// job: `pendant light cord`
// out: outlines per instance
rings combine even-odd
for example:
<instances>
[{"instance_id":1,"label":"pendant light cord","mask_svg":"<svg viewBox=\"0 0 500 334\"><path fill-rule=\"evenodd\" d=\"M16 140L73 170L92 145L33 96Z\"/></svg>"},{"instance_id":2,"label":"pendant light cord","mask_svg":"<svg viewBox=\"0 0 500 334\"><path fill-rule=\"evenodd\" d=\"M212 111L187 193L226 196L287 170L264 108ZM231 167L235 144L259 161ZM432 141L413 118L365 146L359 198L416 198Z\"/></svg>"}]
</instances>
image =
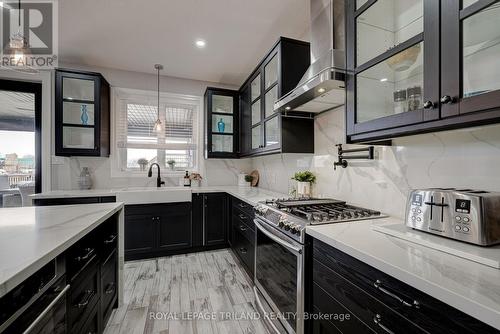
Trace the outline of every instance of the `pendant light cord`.
<instances>
[{"instance_id":1,"label":"pendant light cord","mask_svg":"<svg viewBox=\"0 0 500 334\"><path fill-rule=\"evenodd\" d=\"M18 26L20 29L21 25L21 0L18 0Z\"/></svg>"},{"instance_id":2,"label":"pendant light cord","mask_svg":"<svg viewBox=\"0 0 500 334\"><path fill-rule=\"evenodd\" d=\"M157 111L157 117L159 120L160 116L160 84L160 68L158 65L158 78L157 76L158 91L157 100L158 98Z\"/></svg>"}]
</instances>

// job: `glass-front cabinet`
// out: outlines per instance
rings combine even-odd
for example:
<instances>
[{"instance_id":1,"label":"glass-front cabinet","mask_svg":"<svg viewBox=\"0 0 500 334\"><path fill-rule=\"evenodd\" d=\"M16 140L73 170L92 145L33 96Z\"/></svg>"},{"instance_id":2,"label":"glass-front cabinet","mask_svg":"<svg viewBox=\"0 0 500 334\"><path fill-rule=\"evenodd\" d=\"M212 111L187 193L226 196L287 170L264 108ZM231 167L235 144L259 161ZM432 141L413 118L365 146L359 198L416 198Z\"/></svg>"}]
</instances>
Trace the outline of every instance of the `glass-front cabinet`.
<instances>
[{"instance_id":1,"label":"glass-front cabinet","mask_svg":"<svg viewBox=\"0 0 500 334\"><path fill-rule=\"evenodd\" d=\"M239 152L238 139L239 120L238 91L217 88L211 87L207 87L205 94L205 158L236 158Z\"/></svg>"},{"instance_id":2,"label":"glass-front cabinet","mask_svg":"<svg viewBox=\"0 0 500 334\"><path fill-rule=\"evenodd\" d=\"M109 83L98 73L58 69L56 73L55 116L55 125L56 155L65 156L109 156Z\"/></svg>"},{"instance_id":3,"label":"glass-front cabinet","mask_svg":"<svg viewBox=\"0 0 500 334\"><path fill-rule=\"evenodd\" d=\"M405 135L475 126L500 121L500 1L488 0L445 0L441 1L423 0L358 0L347 2L346 13L347 68L349 73L346 84L347 94L347 142L359 142L388 139Z\"/></svg>"},{"instance_id":4,"label":"glass-front cabinet","mask_svg":"<svg viewBox=\"0 0 500 334\"><path fill-rule=\"evenodd\" d=\"M490 109L496 109L500 107L500 1L482 0L464 0L460 1L446 1L446 15L443 14L442 23L444 29L442 37L442 53L441 58L442 68L441 97L443 117L462 116L472 117L473 113Z\"/></svg>"},{"instance_id":5,"label":"glass-front cabinet","mask_svg":"<svg viewBox=\"0 0 500 334\"><path fill-rule=\"evenodd\" d=\"M439 1L415 0L396 1L392 0L350 2L347 9L350 38L346 39L352 55L348 60L348 68L352 74L348 78L347 86L354 94L348 94L348 135L392 127L422 122L426 120L435 119L439 116L438 110L433 107L433 103L438 97L439 91L436 83L439 79L439 72L435 69L439 64L439 24L430 13L439 12Z\"/></svg>"}]
</instances>

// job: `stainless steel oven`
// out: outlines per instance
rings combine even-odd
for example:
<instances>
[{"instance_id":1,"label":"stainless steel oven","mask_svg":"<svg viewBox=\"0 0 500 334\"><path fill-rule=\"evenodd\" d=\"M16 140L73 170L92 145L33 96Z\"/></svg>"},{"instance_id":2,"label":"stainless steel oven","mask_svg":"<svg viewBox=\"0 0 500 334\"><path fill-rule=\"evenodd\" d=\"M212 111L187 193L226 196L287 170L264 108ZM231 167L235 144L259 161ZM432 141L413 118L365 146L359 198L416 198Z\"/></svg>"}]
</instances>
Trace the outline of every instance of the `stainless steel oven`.
<instances>
[{"instance_id":1,"label":"stainless steel oven","mask_svg":"<svg viewBox=\"0 0 500 334\"><path fill-rule=\"evenodd\" d=\"M254 221L256 226L255 261L255 291L256 299L260 312L264 314L263 318L271 329L277 333L291 333L304 334L304 328L304 245L291 238L258 216ZM270 307L275 316L265 316Z\"/></svg>"}]
</instances>

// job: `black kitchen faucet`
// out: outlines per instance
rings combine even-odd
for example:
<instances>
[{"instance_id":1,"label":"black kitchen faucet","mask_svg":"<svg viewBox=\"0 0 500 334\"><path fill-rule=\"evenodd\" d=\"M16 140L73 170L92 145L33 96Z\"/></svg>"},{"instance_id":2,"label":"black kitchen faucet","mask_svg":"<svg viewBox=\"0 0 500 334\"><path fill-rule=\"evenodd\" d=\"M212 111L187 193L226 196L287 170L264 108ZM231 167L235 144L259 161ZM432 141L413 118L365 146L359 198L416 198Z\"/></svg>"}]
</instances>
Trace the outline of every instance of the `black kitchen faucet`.
<instances>
[{"instance_id":1,"label":"black kitchen faucet","mask_svg":"<svg viewBox=\"0 0 500 334\"><path fill-rule=\"evenodd\" d=\"M161 180L160 171L160 167L158 163L152 163L148 171L148 177L152 177L152 169L155 164L157 167L158 172L157 179L157 187L161 187L162 183L164 186L165 182Z\"/></svg>"}]
</instances>

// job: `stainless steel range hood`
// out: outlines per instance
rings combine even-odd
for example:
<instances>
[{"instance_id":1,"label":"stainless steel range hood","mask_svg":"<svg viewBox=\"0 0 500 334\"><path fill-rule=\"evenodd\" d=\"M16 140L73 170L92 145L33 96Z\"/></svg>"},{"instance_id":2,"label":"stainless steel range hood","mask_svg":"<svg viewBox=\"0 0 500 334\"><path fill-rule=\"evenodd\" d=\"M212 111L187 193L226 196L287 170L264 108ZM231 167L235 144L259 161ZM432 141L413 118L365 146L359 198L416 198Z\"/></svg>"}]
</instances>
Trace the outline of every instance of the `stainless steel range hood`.
<instances>
[{"instance_id":1,"label":"stainless steel range hood","mask_svg":"<svg viewBox=\"0 0 500 334\"><path fill-rule=\"evenodd\" d=\"M345 29L344 0L310 0L311 14L311 64L295 89L284 96L274 104L274 111L294 111L318 113L343 105L345 101Z\"/></svg>"}]
</instances>

